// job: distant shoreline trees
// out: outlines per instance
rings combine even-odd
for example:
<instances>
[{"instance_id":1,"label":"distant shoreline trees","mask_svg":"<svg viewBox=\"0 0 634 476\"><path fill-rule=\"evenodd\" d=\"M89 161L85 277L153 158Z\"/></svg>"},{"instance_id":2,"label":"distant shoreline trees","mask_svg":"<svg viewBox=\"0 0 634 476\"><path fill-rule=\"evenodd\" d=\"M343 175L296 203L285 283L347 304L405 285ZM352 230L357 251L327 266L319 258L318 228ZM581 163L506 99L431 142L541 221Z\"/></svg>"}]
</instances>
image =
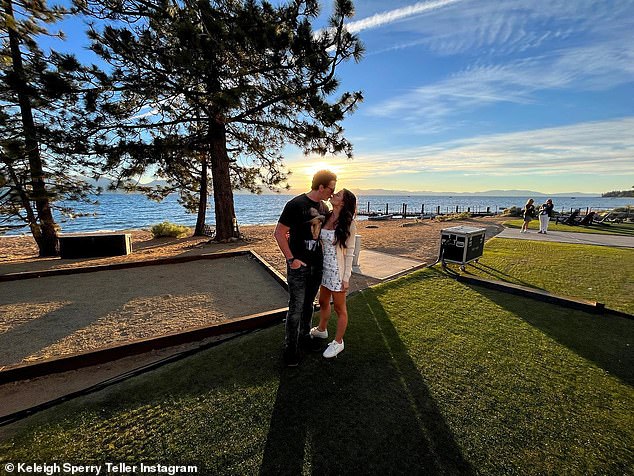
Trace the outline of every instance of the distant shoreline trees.
<instances>
[{"instance_id":1,"label":"distant shoreline trees","mask_svg":"<svg viewBox=\"0 0 634 476\"><path fill-rule=\"evenodd\" d=\"M604 198L626 197L634 197L634 185L631 190L617 191L613 191L605 193L601 195Z\"/></svg>"}]
</instances>

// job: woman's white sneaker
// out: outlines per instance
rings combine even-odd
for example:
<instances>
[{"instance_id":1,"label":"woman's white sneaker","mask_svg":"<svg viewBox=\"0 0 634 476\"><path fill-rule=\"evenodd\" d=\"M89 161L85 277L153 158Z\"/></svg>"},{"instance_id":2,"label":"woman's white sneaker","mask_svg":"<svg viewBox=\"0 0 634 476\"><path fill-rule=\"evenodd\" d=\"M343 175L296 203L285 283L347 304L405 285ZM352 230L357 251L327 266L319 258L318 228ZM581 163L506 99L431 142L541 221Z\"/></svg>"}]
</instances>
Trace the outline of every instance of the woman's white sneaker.
<instances>
[{"instance_id":1,"label":"woman's white sneaker","mask_svg":"<svg viewBox=\"0 0 634 476\"><path fill-rule=\"evenodd\" d=\"M310 333L311 336L324 339L328 338L328 331L327 329L323 331L319 330L319 326L311 328Z\"/></svg>"},{"instance_id":2,"label":"woman's white sneaker","mask_svg":"<svg viewBox=\"0 0 634 476\"><path fill-rule=\"evenodd\" d=\"M328 346L324 352L323 357L328 359L331 358L336 357L340 352L344 350L344 342L339 343L335 340L333 340Z\"/></svg>"}]
</instances>

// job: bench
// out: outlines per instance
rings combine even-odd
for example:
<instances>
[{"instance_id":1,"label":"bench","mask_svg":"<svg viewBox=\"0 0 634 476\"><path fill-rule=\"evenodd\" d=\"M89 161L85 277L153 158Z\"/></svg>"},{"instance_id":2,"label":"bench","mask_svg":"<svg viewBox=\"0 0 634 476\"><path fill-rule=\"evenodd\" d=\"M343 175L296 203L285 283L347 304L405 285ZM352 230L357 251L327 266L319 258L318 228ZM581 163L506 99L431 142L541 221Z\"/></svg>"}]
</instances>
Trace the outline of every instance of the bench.
<instances>
[{"instance_id":1,"label":"bench","mask_svg":"<svg viewBox=\"0 0 634 476\"><path fill-rule=\"evenodd\" d=\"M126 255L132 253L131 235L123 233L88 233L86 234L71 234L59 236L60 254L60 258L82 258L105 257Z\"/></svg>"}]
</instances>

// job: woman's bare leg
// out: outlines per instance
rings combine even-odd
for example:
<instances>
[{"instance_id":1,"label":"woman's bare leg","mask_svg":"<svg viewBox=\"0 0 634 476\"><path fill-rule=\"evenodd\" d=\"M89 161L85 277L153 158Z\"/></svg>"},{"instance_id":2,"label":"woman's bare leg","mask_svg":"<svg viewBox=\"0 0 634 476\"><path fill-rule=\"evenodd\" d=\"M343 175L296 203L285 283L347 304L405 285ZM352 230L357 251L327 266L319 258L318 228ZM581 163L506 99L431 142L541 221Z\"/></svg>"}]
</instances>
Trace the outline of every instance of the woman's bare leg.
<instances>
[{"instance_id":1,"label":"woman's bare leg","mask_svg":"<svg viewBox=\"0 0 634 476\"><path fill-rule=\"evenodd\" d=\"M348 321L347 307L346 300L346 292L332 292L334 303L334 308L337 315L337 329L335 339L338 343L341 343L347 327Z\"/></svg>"},{"instance_id":2,"label":"woman's bare leg","mask_svg":"<svg viewBox=\"0 0 634 476\"><path fill-rule=\"evenodd\" d=\"M325 331L327 328L331 313L331 309L330 300L333 294L330 290L321 285L319 293L320 317L320 321L318 327L320 331Z\"/></svg>"}]
</instances>

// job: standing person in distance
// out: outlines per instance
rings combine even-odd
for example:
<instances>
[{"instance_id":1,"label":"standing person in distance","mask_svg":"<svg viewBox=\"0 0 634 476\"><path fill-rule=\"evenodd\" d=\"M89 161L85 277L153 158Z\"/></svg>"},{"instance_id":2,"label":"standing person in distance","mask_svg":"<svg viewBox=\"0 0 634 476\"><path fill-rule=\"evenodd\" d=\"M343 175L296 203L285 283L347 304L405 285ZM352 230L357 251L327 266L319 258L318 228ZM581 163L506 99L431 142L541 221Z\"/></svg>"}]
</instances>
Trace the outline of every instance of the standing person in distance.
<instances>
[{"instance_id":1,"label":"standing person in distance","mask_svg":"<svg viewBox=\"0 0 634 476\"><path fill-rule=\"evenodd\" d=\"M311 339L310 330L314 308L313 304L322 279L323 254L320 238L320 232L328 210L324 201L331 197L336 187L336 174L323 169L314 175L310 191L294 198L286 204L277 224L274 235L287 263L287 277L289 292L289 308L286 320L283 358L286 366L298 366L300 358L300 349L321 350L321 343L316 339Z\"/></svg>"},{"instance_id":2,"label":"standing person in distance","mask_svg":"<svg viewBox=\"0 0 634 476\"><path fill-rule=\"evenodd\" d=\"M327 216L325 223L321 230L321 237L324 257L323 266L323 275L319 292L320 316L319 326L312 328L310 332L311 336L326 339L328 335L327 325L331 314L331 307L330 302L332 298L337 319L337 329L335 338L328 346L322 355L326 358L334 358L345 348L343 339L348 323L346 296L349 285L354 255L356 228L355 216L357 203L356 196L347 189L342 189L331 197L332 212Z\"/></svg>"},{"instance_id":3,"label":"standing person in distance","mask_svg":"<svg viewBox=\"0 0 634 476\"><path fill-rule=\"evenodd\" d=\"M526 233L528 230L528 225L530 221L534 218L535 212L534 200L531 197L527 202L523 210L523 223L521 228L520 233Z\"/></svg>"},{"instance_id":4,"label":"standing person in distance","mask_svg":"<svg viewBox=\"0 0 634 476\"><path fill-rule=\"evenodd\" d=\"M554 206L552 201L549 197L545 203L541 205L539 212L539 216L540 226L538 233L543 234L547 234L548 225L553 212Z\"/></svg>"}]
</instances>

